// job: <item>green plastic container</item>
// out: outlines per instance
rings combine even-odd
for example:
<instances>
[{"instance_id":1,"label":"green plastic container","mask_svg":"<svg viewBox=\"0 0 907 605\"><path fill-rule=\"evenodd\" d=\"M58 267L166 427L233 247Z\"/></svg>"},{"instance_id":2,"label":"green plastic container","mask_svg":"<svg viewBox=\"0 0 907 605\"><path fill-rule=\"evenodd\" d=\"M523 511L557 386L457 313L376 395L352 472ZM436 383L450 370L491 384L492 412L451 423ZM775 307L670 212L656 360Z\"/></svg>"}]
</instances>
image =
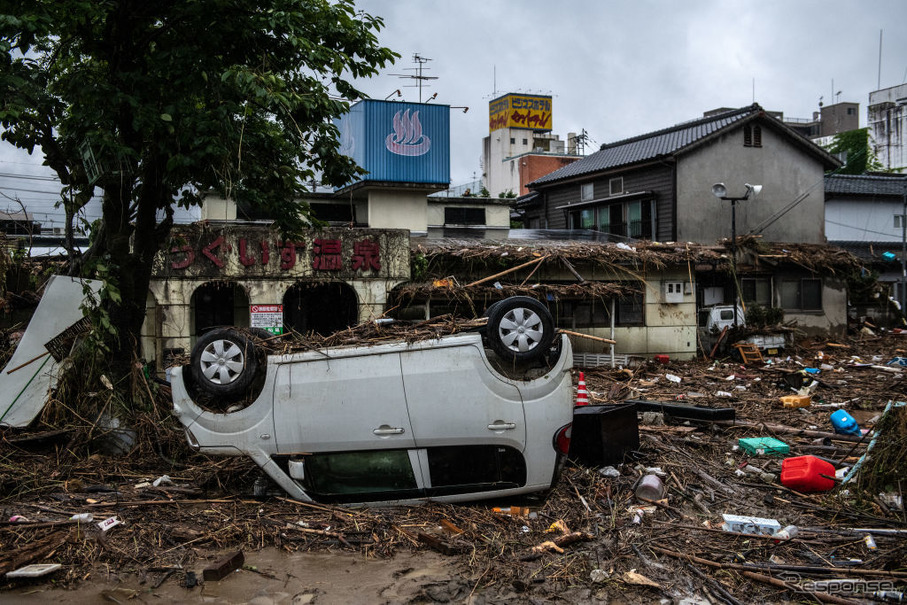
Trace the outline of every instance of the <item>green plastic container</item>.
<instances>
[{"instance_id":1,"label":"green plastic container","mask_svg":"<svg viewBox=\"0 0 907 605\"><path fill-rule=\"evenodd\" d=\"M738 445L749 454L754 455L766 455L783 456L789 454L789 446L785 443L777 439L770 437L760 437L758 438L742 438L738 440Z\"/></svg>"}]
</instances>

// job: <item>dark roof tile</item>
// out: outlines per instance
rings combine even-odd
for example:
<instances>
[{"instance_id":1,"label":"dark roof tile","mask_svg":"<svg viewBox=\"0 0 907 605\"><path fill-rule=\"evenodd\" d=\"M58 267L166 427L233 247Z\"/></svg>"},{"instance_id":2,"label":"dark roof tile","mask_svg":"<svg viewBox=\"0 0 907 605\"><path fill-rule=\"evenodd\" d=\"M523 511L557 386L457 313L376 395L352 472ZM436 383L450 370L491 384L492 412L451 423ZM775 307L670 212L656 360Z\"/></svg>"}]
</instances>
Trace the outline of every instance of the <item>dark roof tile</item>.
<instances>
[{"instance_id":1,"label":"dark roof tile","mask_svg":"<svg viewBox=\"0 0 907 605\"><path fill-rule=\"evenodd\" d=\"M859 195L884 196L903 196L907 187L907 175L838 175L825 175L825 188L826 196Z\"/></svg>"},{"instance_id":2,"label":"dark roof tile","mask_svg":"<svg viewBox=\"0 0 907 605\"><path fill-rule=\"evenodd\" d=\"M604 171L609 169L632 164L662 156L673 154L706 137L762 110L760 106L754 105L677 125L658 131L604 145L596 152L536 180L531 185L544 184L576 176Z\"/></svg>"}]
</instances>

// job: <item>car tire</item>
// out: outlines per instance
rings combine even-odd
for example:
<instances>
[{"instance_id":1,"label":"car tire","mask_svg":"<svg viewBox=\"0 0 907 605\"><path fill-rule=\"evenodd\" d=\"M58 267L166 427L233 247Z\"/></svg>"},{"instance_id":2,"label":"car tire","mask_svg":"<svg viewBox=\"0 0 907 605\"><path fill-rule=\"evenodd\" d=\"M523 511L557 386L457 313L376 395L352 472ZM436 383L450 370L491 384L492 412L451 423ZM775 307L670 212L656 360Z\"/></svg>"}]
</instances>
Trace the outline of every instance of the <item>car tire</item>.
<instances>
[{"instance_id":1,"label":"car tire","mask_svg":"<svg viewBox=\"0 0 907 605\"><path fill-rule=\"evenodd\" d=\"M553 318L545 305L533 298L522 296L515 296L496 303L490 311L486 334L492 350L499 356L508 361L521 362L532 360L547 355L554 341L555 335Z\"/></svg>"},{"instance_id":2,"label":"car tire","mask_svg":"<svg viewBox=\"0 0 907 605\"><path fill-rule=\"evenodd\" d=\"M201 391L226 401L234 401L243 397L254 380L258 371L258 357L251 339L242 333L229 329L217 329L206 333L199 338L192 352L190 360L192 378Z\"/></svg>"}]
</instances>

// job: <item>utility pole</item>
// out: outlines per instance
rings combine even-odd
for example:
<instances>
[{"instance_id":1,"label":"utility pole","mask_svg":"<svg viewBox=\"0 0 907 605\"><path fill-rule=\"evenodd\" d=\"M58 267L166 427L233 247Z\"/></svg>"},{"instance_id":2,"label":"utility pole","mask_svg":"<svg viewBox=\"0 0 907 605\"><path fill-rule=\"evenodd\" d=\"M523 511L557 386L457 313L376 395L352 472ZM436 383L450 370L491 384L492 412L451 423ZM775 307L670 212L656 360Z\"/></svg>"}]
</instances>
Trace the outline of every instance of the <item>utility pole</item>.
<instances>
[{"instance_id":1,"label":"utility pole","mask_svg":"<svg viewBox=\"0 0 907 605\"><path fill-rule=\"evenodd\" d=\"M902 228L902 245L901 264L902 268L901 291L899 299L902 315L907 311L906 303L907 305L907 177L904 178L903 207L901 218Z\"/></svg>"}]
</instances>

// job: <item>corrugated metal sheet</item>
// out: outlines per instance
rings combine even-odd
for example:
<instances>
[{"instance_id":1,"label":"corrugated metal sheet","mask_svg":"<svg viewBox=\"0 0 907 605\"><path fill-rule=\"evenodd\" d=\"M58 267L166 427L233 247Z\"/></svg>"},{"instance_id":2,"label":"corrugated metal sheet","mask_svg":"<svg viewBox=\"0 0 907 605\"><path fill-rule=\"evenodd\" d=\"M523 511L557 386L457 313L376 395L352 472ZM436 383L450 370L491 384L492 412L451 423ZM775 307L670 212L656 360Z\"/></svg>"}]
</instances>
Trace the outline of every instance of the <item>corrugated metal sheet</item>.
<instances>
[{"instance_id":1,"label":"corrugated metal sheet","mask_svg":"<svg viewBox=\"0 0 907 605\"><path fill-rule=\"evenodd\" d=\"M448 185L450 180L450 121L449 106L442 105L394 102L375 100L364 100L353 106L350 112L338 124L341 134L341 151L355 160L360 166L369 171L362 181L438 184Z\"/></svg>"}]
</instances>

